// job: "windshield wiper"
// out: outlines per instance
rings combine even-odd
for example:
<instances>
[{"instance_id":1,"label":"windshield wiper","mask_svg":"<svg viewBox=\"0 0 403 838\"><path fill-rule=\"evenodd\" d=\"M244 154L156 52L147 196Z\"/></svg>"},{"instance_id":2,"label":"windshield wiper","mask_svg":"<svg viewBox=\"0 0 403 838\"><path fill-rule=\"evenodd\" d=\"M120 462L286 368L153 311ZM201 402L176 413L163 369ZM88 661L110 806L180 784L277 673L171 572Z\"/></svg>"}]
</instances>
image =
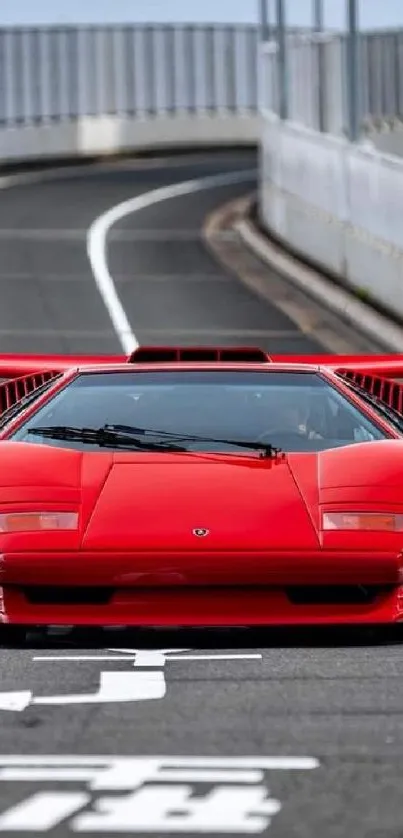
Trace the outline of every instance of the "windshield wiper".
<instances>
[{"instance_id":1,"label":"windshield wiper","mask_svg":"<svg viewBox=\"0 0 403 838\"><path fill-rule=\"evenodd\" d=\"M271 445L256 441L243 441L203 436L140 428L134 426L120 425L108 425L98 428L83 428L85 427L63 426L38 426L27 430L29 434L57 440L75 441L107 447L113 447L149 451L185 453L190 451L185 445L180 443L192 442L211 443L218 445L227 445L259 452L261 457L273 459L282 454L282 450ZM157 441L151 441L148 437L157 438ZM177 441L177 445L173 440Z\"/></svg>"},{"instance_id":2,"label":"windshield wiper","mask_svg":"<svg viewBox=\"0 0 403 838\"><path fill-rule=\"evenodd\" d=\"M249 450L254 450L260 453L261 457L274 459L283 453L282 449L267 443L256 441L241 441L232 439L220 438L214 438L206 436L172 432L163 430L150 429L127 425L106 425L105 429L131 436L153 437L171 439L186 442L192 442L211 443L219 445L228 445Z\"/></svg>"},{"instance_id":3,"label":"windshield wiper","mask_svg":"<svg viewBox=\"0 0 403 838\"><path fill-rule=\"evenodd\" d=\"M107 426L98 428L82 428L71 426L38 426L27 430L29 434L57 440L82 442L86 444L91 444L106 447L121 448L132 450L156 451L161 452L166 451L170 452L183 453L187 451L186 447L174 444L168 441L160 442L142 441L137 439L133 436Z\"/></svg>"}]
</instances>

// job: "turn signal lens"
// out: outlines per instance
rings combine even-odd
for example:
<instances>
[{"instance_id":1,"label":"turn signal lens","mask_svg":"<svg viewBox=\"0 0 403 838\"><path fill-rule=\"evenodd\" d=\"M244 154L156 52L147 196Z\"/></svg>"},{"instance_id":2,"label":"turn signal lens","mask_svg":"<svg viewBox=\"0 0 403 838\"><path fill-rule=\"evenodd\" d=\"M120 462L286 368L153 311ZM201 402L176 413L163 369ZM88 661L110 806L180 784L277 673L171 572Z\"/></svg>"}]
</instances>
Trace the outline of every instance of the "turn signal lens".
<instances>
[{"instance_id":1,"label":"turn signal lens","mask_svg":"<svg viewBox=\"0 0 403 838\"><path fill-rule=\"evenodd\" d=\"M78 528L78 513L72 512L19 512L17 513L4 513L0 514L0 533L36 532L41 531L70 530L74 530Z\"/></svg>"},{"instance_id":2,"label":"turn signal lens","mask_svg":"<svg viewBox=\"0 0 403 838\"><path fill-rule=\"evenodd\" d=\"M403 531L403 515L394 514L365 512L366 513L328 512L323 514L323 530L339 530L372 531L397 532Z\"/></svg>"}]
</instances>

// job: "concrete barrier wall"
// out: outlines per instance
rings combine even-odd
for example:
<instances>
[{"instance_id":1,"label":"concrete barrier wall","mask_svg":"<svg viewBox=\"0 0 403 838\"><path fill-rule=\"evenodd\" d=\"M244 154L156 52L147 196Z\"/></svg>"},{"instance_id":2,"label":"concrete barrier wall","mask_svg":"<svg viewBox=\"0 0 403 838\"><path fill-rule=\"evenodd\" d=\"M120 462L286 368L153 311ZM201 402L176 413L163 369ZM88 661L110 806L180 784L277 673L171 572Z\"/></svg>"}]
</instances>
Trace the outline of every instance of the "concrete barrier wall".
<instances>
[{"instance_id":1,"label":"concrete barrier wall","mask_svg":"<svg viewBox=\"0 0 403 838\"><path fill-rule=\"evenodd\" d=\"M225 146L257 144L260 137L260 119L258 115L226 114L196 114L190 115L160 116L148 119L134 119L110 116L84 117L73 122L21 127L0 128L0 162L7 163L29 160L114 154L121 152L168 147L221 145Z\"/></svg>"},{"instance_id":2,"label":"concrete barrier wall","mask_svg":"<svg viewBox=\"0 0 403 838\"><path fill-rule=\"evenodd\" d=\"M367 139L371 142L373 146L382 152L388 155L403 157L403 122L396 120L391 120L390 124L384 124L377 128L374 127L368 131Z\"/></svg>"},{"instance_id":3,"label":"concrete barrier wall","mask_svg":"<svg viewBox=\"0 0 403 838\"><path fill-rule=\"evenodd\" d=\"M369 145L354 146L341 138L320 134L310 129L289 123L283 123L273 114L267 112L263 117L261 158L262 168L260 203L261 218L266 228L303 256L336 275L362 294L368 294L385 307L403 317L403 228L402 219L403 187L403 160L383 154Z\"/></svg>"}]
</instances>

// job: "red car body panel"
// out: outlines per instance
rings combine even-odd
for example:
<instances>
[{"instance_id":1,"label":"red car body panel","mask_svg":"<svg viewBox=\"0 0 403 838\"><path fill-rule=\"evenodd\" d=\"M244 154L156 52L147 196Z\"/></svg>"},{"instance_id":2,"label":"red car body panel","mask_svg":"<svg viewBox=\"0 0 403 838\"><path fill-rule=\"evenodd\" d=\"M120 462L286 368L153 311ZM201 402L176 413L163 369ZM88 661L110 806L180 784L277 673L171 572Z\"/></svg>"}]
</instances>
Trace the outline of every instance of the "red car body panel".
<instances>
[{"instance_id":1,"label":"red car body panel","mask_svg":"<svg viewBox=\"0 0 403 838\"><path fill-rule=\"evenodd\" d=\"M403 587L394 587L380 592L375 601L368 604L294 604L290 600L285 589L280 586L270 588L254 587L210 588L172 589L164 587L153 590L145 590L125 588L115 590L112 596L99 605L90 602L83 604L31 603L21 587L10 586L5 589L1 606L6 622L22 625L131 626L189 626L234 627L244 625L256 626L370 625L383 625L400 622L403 618Z\"/></svg>"},{"instance_id":2,"label":"red car body panel","mask_svg":"<svg viewBox=\"0 0 403 838\"><path fill-rule=\"evenodd\" d=\"M276 459L260 459L254 454L87 452L7 441L8 433L22 422L18 416L0 434L0 514L9 511L78 511L80 524L77 530L0 533L0 622L32 624L143 625L190 625L387 623L402 620L403 532L322 531L323 511L370 511L403 514L403 440L398 438L312 453L292 454ZM78 368L128 370L125 358L9 357L0 357L0 377L11 380L50 371L64 373L24 414L24 419L77 373ZM269 369L318 369L342 391L348 388L334 373L339 369L396 379L403 375L403 356L342 358L325 356L289 358L272 356L262 365ZM367 602L347 601L345 591L353 586L375 589ZM142 369L188 369L190 362L164 363L150 360ZM348 396L373 418L374 410L350 391ZM200 364L191 361L192 368L221 368L221 361ZM386 420L377 416L377 423L398 437ZM208 529L207 538L195 538L195 528ZM325 602L315 600L317 589L326 589ZM232 369L244 369L242 362L232 362Z\"/></svg>"}]
</instances>

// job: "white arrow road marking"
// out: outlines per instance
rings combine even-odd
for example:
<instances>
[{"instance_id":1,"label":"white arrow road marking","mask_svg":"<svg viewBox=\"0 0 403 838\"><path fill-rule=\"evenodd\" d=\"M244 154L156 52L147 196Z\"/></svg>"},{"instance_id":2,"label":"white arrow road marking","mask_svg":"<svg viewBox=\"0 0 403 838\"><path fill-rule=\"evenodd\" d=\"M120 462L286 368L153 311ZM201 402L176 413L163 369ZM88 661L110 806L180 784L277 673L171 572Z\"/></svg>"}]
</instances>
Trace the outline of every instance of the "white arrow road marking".
<instances>
[{"instance_id":1,"label":"white arrow road marking","mask_svg":"<svg viewBox=\"0 0 403 838\"><path fill-rule=\"evenodd\" d=\"M33 662L60 662L119 661L123 661L133 659L136 666L149 667L154 667L159 665L156 661L155 653L145 652L141 652L142 657L140 662L139 654L134 653L130 650L130 654L128 653L119 657L116 655L77 655L33 656ZM205 654L185 655L170 654L166 656L166 661L175 661L222 660L262 660L262 654Z\"/></svg>"},{"instance_id":2,"label":"white arrow road marking","mask_svg":"<svg viewBox=\"0 0 403 838\"><path fill-rule=\"evenodd\" d=\"M164 672L165 663L170 660L177 661L186 660L190 661L205 660L262 659L262 654L218 655L186 655L187 649L170 649L150 650L128 649L107 649L118 654L102 656L89 655L67 656L34 656L33 661L68 661L109 660L130 662L136 670L141 667L147 671L126 672L118 671L101 672L99 689L95 692L87 694L69 694L52 696L34 697L31 691L0 692L0 710L21 712L31 705L60 705L120 703L162 699L166 694L166 684Z\"/></svg>"},{"instance_id":3,"label":"white arrow road marking","mask_svg":"<svg viewBox=\"0 0 403 838\"><path fill-rule=\"evenodd\" d=\"M119 703L160 699L166 695L166 684L163 672L159 671L153 672L102 672L100 676L100 688L93 694L69 694L57 696L34 697L31 691L0 693L0 710L5 710L17 712L21 712L31 705L53 705Z\"/></svg>"},{"instance_id":4,"label":"white arrow road marking","mask_svg":"<svg viewBox=\"0 0 403 838\"><path fill-rule=\"evenodd\" d=\"M57 705L99 703L119 703L146 700L161 699L166 695L166 682L162 671L150 672L102 672L100 678L100 686L97 692L92 694L78 694L33 698L32 704Z\"/></svg>"},{"instance_id":5,"label":"white arrow road marking","mask_svg":"<svg viewBox=\"0 0 403 838\"><path fill-rule=\"evenodd\" d=\"M172 653L179 653L189 651L186 649L165 649L157 650L109 649L108 651L120 653L126 657L122 658L127 660L126 655L135 656L134 666L137 667L158 667L156 666L164 667L168 656Z\"/></svg>"},{"instance_id":6,"label":"white arrow road marking","mask_svg":"<svg viewBox=\"0 0 403 838\"><path fill-rule=\"evenodd\" d=\"M31 702L32 696L32 692L28 690L29 691L22 691L6 692L0 693L0 710L19 711L21 712L27 708Z\"/></svg>"},{"instance_id":7,"label":"white arrow road marking","mask_svg":"<svg viewBox=\"0 0 403 838\"><path fill-rule=\"evenodd\" d=\"M262 654L216 654L186 655L178 655L172 654L166 659L170 661L180 661L184 660L188 661L209 660L226 660L224 661L233 660L262 660Z\"/></svg>"}]
</instances>

